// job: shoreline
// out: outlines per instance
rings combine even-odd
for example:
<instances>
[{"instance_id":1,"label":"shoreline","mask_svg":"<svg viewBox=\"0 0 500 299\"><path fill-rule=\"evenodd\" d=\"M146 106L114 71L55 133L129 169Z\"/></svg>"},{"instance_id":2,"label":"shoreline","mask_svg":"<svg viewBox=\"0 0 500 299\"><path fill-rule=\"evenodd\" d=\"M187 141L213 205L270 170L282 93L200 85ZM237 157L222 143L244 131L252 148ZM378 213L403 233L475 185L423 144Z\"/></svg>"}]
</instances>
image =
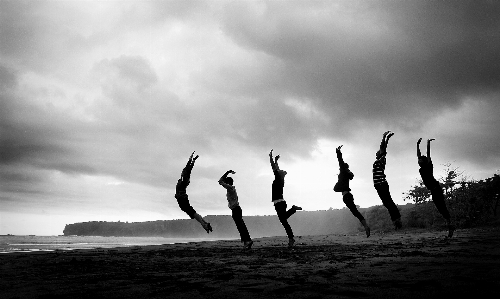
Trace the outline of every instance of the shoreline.
<instances>
[{"instance_id":1,"label":"shoreline","mask_svg":"<svg viewBox=\"0 0 500 299\"><path fill-rule=\"evenodd\" d=\"M18 253L25 254L41 252L58 252L82 250L92 250L98 249L102 250L111 249L124 249L132 247L137 247L146 248L150 246L164 246L180 244L185 244L205 242L210 242L229 241L240 242L238 238L174 238L158 236L136 236L132 237L126 236L75 236L77 235L65 236L61 235L57 236L45 236L23 235L10 235L7 237L26 237L51 238L56 237L67 238L100 238L104 239L111 238L152 238L176 240L184 240L169 243L153 244L118 244L115 246L109 246L109 243L66 243L75 246L75 248L39 248L46 246L55 246L54 244L32 243L8 244L12 246L35 246L38 248L24 248L8 251L0 251L0 255L5 254L13 254ZM364 236L364 233L360 233L320 235L308 236L303 237L321 238L327 236L333 236L344 237L348 236L355 237ZM403 232L406 233L418 233L434 231L438 231L438 229L408 229ZM265 237L259 237L252 239L255 241L276 238L282 238L285 236L267 236ZM379 232L375 231L371 235L386 235L394 232ZM300 240L303 236L296 236L296 241ZM89 247L76 247L83 244Z\"/></svg>"},{"instance_id":2,"label":"shoreline","mask_svg":"<svg viewBox=\"0 0 500 299\"><path fill-rule=\"evenodd\" d=\"M115 251L126 251L131 248L145 250L159 250L166 246L185 245L191 245L199 247L198 243L211 242L219 242L219 246L227 242L238 244L243 244L238 238L222 238L218 239L202 238L186 238L187 241L157 244L132 244L128 245L120 244L116 246L98 246L110 243L96 243L84 248L79 247L73 248L39 249L39 248L14 250L12 251L0 251L0 255L24 254L39 253L56 253L86 251L98 250L100 252L108 250ZM429 234L433 234L445 236L447 232L443 229L435 228L413 228L397 231L372 231L371 238L366 238L364 232L345 234L314 235L306 236L295 236L296 242L296 246L300 246L302 238L307 239L309 245L318 246L325 245L331 245L330 240L337 238L345 238L344 242L349 238L355 238L359 242L372 240L375 238L391 238L397 235L402 238L405 234L415 236ZM157 236L139 236L135 237L121 236L114 236L110 237L102 236L63 236L61 235L56 237L85 238L160 238L179 240L183 238L173 238ZM262 237L253 238L254 244L252 248L255 249L258 244L267 240L279 240L283 239L282 244L283 248L287 249L287 245L288 239L284 236L266 236ZM459 229L456 231L479 230L488 228L488 226L469 229ZM31 245L40 247L43 245L52 245L50 244L12 244L24 246ZM29 235L10 235L13 237L23 237ZM38 237L55 237L53 236L35 236ZM233 244L231 248L239 246ZM73 245L79 245L79 243L74 243ZM239 245L242 249L244 245Z\"/></svg>"},{"instance_id":3,"label":"shoreline","mask_svg":"<svg viewBox=\"0 0 500 299\"><path fill-rule=\"evenodd\" d=\"M41 251L45 252L88 249L125 247L159 245L166 245L180 243L226 240L233 240L233 238L178 238L160 237L156 236L152 237L148 236L140 237L121 237L89 236L23 236L12 236L0 237L0 254L25 253L37 252Z\"/></svg>"},{"instance_id":4,"label":"shoreline","mask_svg":"<svg viewBox=\"0 0 500 299\"><path fill-rule=\"evenodd\" d=\"M221 298L342 298L346 297L383 298L441 298L452 295L469 296L500 294L500 227L484 227L470 229L458 229L451 240L444 237L446 231L397 232L372 235L369 239L361 235L329 235L296 237L296 248L288 250L286 237L273 237L255 238L253 250L244 250L239 240L208 241L187 243L63 251L5 254L0 256L0 297L5 299L50 297L69 298Z\"/></svg>"}]
</instances>

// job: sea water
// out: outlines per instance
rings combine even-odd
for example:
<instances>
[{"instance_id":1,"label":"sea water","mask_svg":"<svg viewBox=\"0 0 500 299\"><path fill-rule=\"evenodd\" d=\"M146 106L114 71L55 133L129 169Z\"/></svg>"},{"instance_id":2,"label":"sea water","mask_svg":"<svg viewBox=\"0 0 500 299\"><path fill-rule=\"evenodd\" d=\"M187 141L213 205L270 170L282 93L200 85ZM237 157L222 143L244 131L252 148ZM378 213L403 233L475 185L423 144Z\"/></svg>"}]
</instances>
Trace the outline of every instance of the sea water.
<instances>
[{"instance_id":1,"label":"sea water","mask_svg":"<svg viewBox=\"0 0 500 299\"><path fill-rule=\"evenodd\" d=\"M37 236L31 235L27 236L13 235L2 235L0 238L0 253L26 252L64 250L87 249L104 248L125 247L140 246L157 245L181 243L209 241L213 241L217 239L201 238L177 238L155 237L114 237L92 236Z\"/></svg>"}]
</instances>

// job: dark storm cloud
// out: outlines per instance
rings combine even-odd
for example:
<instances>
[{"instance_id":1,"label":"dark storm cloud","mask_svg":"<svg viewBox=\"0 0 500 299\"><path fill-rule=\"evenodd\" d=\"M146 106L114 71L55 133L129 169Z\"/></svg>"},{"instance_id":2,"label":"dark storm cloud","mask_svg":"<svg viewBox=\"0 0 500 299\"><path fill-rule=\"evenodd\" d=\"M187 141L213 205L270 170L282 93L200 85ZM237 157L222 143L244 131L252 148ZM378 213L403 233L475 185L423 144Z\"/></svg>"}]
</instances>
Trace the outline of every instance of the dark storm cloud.
<instances>
[{"instance_id":1,"label":"dark storm cloud","mask_svg":"<svg viewBox=\"0 0 500 299\"><path fill-rule=\"evenodd\" d=\"M426 115L434 116L445 107L458 107L466 96L480 95L486 90L498 90L500 81L499 51L500 47L500 4L489 1L399 1L347 1L343 2L304 2L296 5L283 2L273 2L255 7L251 4L237 2L228 9L225 20L226 31L237 43L254 50L261 51L278 59L284 64L274 71L280 72L279 80L275 86L285 92L310 98L322 109L326 109L336 120L336 124L348 126L347 120L365 119L412 129L411 122L424 123Z\"/></svg>"},{"instance_id":2,"label":"dark storm cloud","mask_svg":"<svg viewBox=\"0 0 500 299\"><path fill-rule=\"evenodd\" d=\"M7 178L23 178L22 174L9 172L6 167L17 167L24 170L27 164L35 169L57 170L69 174L82 174L122 176L126 179L144 181L149 184L154 184L139 163L143 162L143 167L149 167L153 160L137 161L136 156L143 157L151 150L148 143L158 131L156 123L158 115L150 112L162 113L161 103L152 101L148 88L157 81L155 74L142 58L134 57L121 57L114 60L101 62L108 73L101 75L103 92L109 94L111 101L98 106L92 111L88 111L96 121L83 121L71 115L64 109L31 100L14 93L17 79L14 73L5 68L0 69L4 84L9 86L3 88L0 92L2 117L0 121L0 162L3 174ZM130 156L130 168L124 167L118 160L125 159ZM100 73L104 73L104 68L99 68ZM144 147L142 154L140 149Z\"/></svg>"},{"instance_id":3,"label":"dark storm cloud","mask_svg":"<svg viewBox=\"0 0 500 299\"><path fill-rule=\"evenodd\" d=\"M22 101L14 96L14 89L17 85L17 76L13 71L3 66L0 66L0 79L3 83L0 87L0 113L2 117L0 119L0 150L0 163L5 164L17 163L34 156L34 155L53 152L54 148L44 142L41 134L45 129L28 122L39 122L38 117L40 114L34 108L24 104Z\"/></svg>"},{"instance_id":4,"label":"dark storm cloud","mask_svg":"<svg viewBox=\"0 0 500 299\"><path fill-rule=\"evenodd\" d=\"M28 165L43 169L55 169L65 172L94 172L91 168L86 165L82 165L75 155L74 149L70 147L68 143L73 139L71 128L73 125L66 120L63 116L59 115L22 101L22 99L11 98L5 95L2 99L2 110L6 112L4 117L0 120L0 130L2 133L0 137L0 164L5 166Z\"/></svg>"}]
</instances>

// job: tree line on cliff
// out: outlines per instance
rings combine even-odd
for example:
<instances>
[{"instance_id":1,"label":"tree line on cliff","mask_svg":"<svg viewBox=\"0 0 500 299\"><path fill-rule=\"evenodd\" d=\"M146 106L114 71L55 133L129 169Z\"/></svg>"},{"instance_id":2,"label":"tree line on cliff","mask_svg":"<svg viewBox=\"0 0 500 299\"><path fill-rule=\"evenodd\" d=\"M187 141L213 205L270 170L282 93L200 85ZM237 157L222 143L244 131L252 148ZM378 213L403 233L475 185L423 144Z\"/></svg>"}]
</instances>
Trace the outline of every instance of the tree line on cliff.
<instances>
[{"instance_id":1,"label":"tree line on cliff","mask_svg":"<svg viewBox=\"0 0 500 299\"><path fill-rule=\"evenodd\" d=\"M439 179L445 194L445 200L453 221L458 228L465 228L499 221L498 208L500 204L500 178L498 174L484 180L476 181L470 180L456 168L452 168L450 164L446 164L445 175ZM115 222L97 221L69 224L63 230L64 235L107 236L161 236L175 238L198 238L207 237L205 231L200 229L198 222L188 219L164 220L142 222ZM297 236L304 235L316 235L364 233L364 229L347 208L318 211L302 211L290 218L289 222ZM412 202L405 205L399 205L404 228L437 228L444 227L444 220L433 204L430 193L420 180L405 194L405 200ZM269 216L243 216L244 220L252 237L284 236L285 232L276 215ZM365 208L359 208L373 231L393 231L393 226L386 208L381 205ZM213 231L208 237L217 238L238 238L239 234L230 215L209 215L204 218L212 224Z\"/></svg>"},{"instance_id":2,"label":"tree line on cliff","mask_svg":"<svg viewBox=\"0 0 500 299\"><path fill-rule=\"evenodd\" d=\"M201 238L205 237L218 238L238 238L239 235L233 220L230 215L209 215L204 218L212 225L213 231L208 235L200 227L198 223L189 219L165 220L142 222L117 222L95 221L71 224L66 225L63 235L106 236L160 236L174 238ZM307 235L347 234L358 233L364 234L364 230L358 221L347 208L316 211L300 211L288 220L297 236ZM276 214L266 216L243 216L244 220L252 237L284 236L285 232ZM368 221L372 221L374 228L385 229L387 218L390 224L390 218L384 206L376 206L367 209L359 208ZM408 204L399 208L404 215L414 204Z\"/></svg>"},{"instance_id":3,"label":"tree line on cliff","mask_svg":"<svg viewBox=\"0 0 500 299\"><path fill-rule=\"evenodd\" d=\"M230 215L209 215L203 218L211 224L213 231L208 235L202 230L197 222L189 219L165 220L142 222L115 222L97 221L69 224L64 228L64 235L85 235L108 236L161 236L175 238L195 238L199 237L224 238L238 238L239 235L233 220ZM289 221L296 235L310 235L357 232L357 219L352 217L348 209L332 210L322 211L304 211L296 213ZM252 237L260 237L285 235L285 233L276 215L268 216L243 216L244 220Z\"/></svg>"},{"instance_id":4,"label":"tree line on cliff","mask_svg":"<svg viewBox=\"0 0 500 299\"><path fill-rule=\"evenodd\" d=\"M498 210L500 203L500 176L496 174L489 178L477 181L469 179L458 167L453 167L449 162L445 166L445 175L440 178L439 182L444 192L446 204L453 221L457 227L463 228L487 224L493 222L498 222ZM417 184L412 187L405 195L405 199L412 202L416 205L407 216L406 222L407 226L425 228L441 222L442 218L432 202L430 191L424 185L422 181L418 180Z\"/></svg>"}]
</instances>

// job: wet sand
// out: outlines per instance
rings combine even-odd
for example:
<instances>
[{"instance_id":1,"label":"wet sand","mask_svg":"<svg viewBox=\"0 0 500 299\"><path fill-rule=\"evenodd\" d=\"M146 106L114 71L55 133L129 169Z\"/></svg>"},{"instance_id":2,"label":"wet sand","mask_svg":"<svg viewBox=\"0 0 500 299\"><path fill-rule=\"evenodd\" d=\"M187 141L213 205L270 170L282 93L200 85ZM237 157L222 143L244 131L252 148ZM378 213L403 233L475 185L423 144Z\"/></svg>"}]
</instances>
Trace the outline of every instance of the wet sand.
<instances>
[{"instance_id":1,"label":"wet sand","mask_svg":"<svg viewBox=\"0 0 500 299\"><path fill-rule=\"evenodd\" d=\"M239 241L222 241L124 248L0 254L0 298L202 298L424 298L451 298L448 296L500 296L500 227L487 227L457 231L453 238L446 240L444 231L404 231L385 234L375 233L368 239L362 235L298 236L295 248L290 250L286 248L287 238L278 237L255 239L253 250L245 251Z\"/></svg>"}]
</instances>

